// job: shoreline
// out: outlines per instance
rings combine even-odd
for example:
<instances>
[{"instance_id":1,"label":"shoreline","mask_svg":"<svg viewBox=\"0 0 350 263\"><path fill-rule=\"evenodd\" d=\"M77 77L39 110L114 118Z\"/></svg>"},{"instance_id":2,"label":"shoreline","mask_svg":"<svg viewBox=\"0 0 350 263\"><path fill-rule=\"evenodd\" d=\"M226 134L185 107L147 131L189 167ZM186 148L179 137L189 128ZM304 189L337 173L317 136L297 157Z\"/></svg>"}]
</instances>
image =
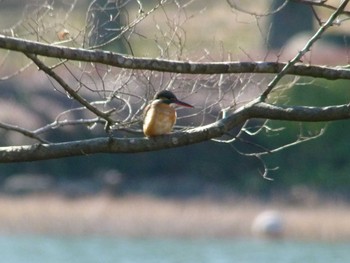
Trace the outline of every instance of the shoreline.
<instances>
[{"instance_id":1,"label":"shoreline","mask_svg":"<svg viewBox=\"0 0 350 263\"><path fill-rule=\"evenodd\" d=\"M293 206L275 202L265 204L255 200L246 200L234 198L223 201L212 200L207 198L182 200L176 199L163 199L147 196L139 196L111 197L107 195L100 195L74 199L70 199L60 196L48 195L32 195L21 197L0 196L0 232L4 234L29 234L52 235L93 235L131 237L211 238L246 238L255 237L251 230L252 224L257 215L264 211L271 210L278 211L282 218L285 226L285 230L282 237L286 239L303 240L336 241L350 240L350 204L335 202L320 203L315 205L301 205Z\"/></svg>"}]
</instances>

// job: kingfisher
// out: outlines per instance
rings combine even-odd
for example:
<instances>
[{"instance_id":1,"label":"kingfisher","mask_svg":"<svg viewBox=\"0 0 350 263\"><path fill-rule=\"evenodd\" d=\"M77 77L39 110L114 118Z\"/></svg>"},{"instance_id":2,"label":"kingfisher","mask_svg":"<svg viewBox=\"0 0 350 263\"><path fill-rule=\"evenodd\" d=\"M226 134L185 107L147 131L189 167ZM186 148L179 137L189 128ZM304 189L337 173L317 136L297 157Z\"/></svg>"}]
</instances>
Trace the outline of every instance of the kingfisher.
<instances>
[{"instance_id":1,"label":"kingfisher","mask_svg":"<svg viewBox=\"0 0 350 263\"><path fill-rule=\"evenodd\" d=\"M145 108L143 117L143 130L144 134L148 137L152 137L166 134L170 133L176 121L177 116L176 111L170 104L175 104L186 107L193 108L193 106L177 99L177 97L170 91L166 90L162 90L156 94L153 101Z\"/></svg>"}]
</instances>

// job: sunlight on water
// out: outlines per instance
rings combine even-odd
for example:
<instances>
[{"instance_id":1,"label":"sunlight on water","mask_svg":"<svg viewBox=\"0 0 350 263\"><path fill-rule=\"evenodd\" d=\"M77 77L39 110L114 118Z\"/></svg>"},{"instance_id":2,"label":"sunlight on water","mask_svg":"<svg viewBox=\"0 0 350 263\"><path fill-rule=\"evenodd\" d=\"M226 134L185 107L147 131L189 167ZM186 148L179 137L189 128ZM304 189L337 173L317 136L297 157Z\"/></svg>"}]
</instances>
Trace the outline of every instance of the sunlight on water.
<instances>
[{"instance_id":1,"label":"sunlight on water","mask_svg":"<svg viewBox=\"0 0 350 263\"><path fill-rule=\"evenodd\" d=\"M1 236L0 241L1 261L11 263L42 263L55 263L68 262L81 263L97 262L106 263L112 262L125 263L175 263L179 262L184 263L196 262L209 263L230 263L234 262L247 263L269 263L273 262L286 263L298 262L337 263L350 262L350 243L341 243L274 241L252 240L241 240L237 239L231 240L189 239L138 239L75 237L42 237L20 236Z\"/></svg>"}]
</instances>

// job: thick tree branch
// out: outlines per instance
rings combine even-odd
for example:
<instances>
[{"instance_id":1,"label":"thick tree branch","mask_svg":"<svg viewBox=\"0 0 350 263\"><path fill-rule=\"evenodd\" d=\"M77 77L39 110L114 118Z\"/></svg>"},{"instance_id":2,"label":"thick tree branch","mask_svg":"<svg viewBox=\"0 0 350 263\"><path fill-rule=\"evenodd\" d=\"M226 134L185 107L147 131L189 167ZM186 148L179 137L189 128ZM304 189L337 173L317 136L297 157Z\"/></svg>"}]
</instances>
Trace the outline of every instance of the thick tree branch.
<instances>
[{"instance_id":1,"label":"thick tree branch","mask_svg":"<svg viewBox=\"0 0 350 263\"><path fill-rule=\"evenodd\" d=\"M201 62L179 61L160 59L130 57L107 51L80 49L47 44L5 36L0 34L0 48L21 52L34 54L48 57L104 64L122 68L146 70L177 73L196 74L216 74L239 73L270 73L272 74L279 73L288 63L270 62ZM332 80L337 79L350 79L350 70L339 67L314 66L302 64L290 65L286 74L293 75L321 78Z\"/></svg>"},{"instance_id":2,"label":"thick tree branch","mask_svg":"<svg viewBox=\"0 0 350 263\"><path fill-rule=\"evenodd\" d=\"M249 116L252 118L259 118L277 120L293 121L306 122L320 122L342 120L350 118L350 104L339 105L333 106L320 107L298 106L279 106L266 103L259 103L249 108Z\"/></svg>"},{"instance_id":3,"label":"thick tree branch","mask_svg":"<svg viewBox=\"0 0 350 263\"><path fill-rule=\"evenodd\" d=\"M232 115L208 125L188 130L184 132L179 132L168 135L156 137L152 139L144 138L100 138L78 141L47 144L40 144L21 146L0 147L0 162L4 163L42 160L100 153L132 153L152 151L183 146L197 143L219 137L248 120L254 118L258 118L280 120L312 122L321 121L332 121L346 119L350 119L350 108L349 104L325 107L287 106L277 106L262 102L252 102L235 111Z\"/></svg>"}]
</instances>

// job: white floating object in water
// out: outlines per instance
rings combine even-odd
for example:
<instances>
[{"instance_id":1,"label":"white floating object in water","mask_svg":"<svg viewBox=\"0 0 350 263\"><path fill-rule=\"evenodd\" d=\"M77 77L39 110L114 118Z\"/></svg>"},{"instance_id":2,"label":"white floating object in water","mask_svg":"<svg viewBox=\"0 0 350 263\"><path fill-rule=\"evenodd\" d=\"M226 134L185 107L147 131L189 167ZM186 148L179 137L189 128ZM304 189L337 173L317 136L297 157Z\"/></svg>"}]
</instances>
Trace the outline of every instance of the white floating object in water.
<instances>
[{"instance_id":1,"label":"white floating object in water","mask_svg":"<svg viewBox=\"0 0 350 263\"><path fill-rule=\"evenodd\" d=\"M276 211L265 211L261 213L254 219L252 226L252 230L253 234L264 237L271 238L278 238L282 237L284 230L284 221L280 213Z\"/></svg>"}]
</instances>

